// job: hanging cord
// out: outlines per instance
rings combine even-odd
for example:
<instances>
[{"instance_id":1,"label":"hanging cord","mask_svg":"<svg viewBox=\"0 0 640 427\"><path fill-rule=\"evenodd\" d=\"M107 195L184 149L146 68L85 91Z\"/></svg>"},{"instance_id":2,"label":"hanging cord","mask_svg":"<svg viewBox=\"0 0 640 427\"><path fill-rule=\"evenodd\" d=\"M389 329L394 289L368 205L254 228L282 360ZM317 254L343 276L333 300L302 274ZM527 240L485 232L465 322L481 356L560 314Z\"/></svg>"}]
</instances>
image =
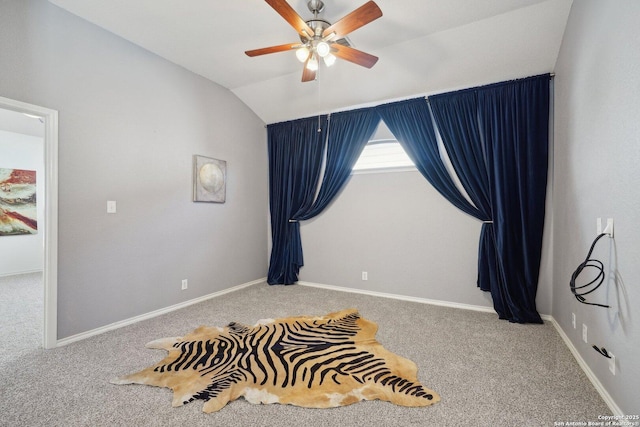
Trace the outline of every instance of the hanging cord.
<instances>
[{"instance_id":1,"label":"hanging cord","mask_svg":"<svg viewBox=\"0 0 640 427\"><path fill-rule=\"evenodd\" d=\"M611 359L612 357L604 347L600 348L598 346L594 345L591 347L596 350L598 352L603 356L607 358Z\"/></svg>"},{"instance_id":2,"label":"hanging cord","mask_svg":"<svg viewBox=\"0 0 640 427\"><path fill-rule=\"evenodd\" d=\"M570 282L570 287L571 291L579 302L588 305L596 306L606 308L610 306L601 304L587 302L584 296L597 290L604 281L605 276L603 263L599 260L590 258L593 251L598 240L609 234L606 233L602 233L596 237L592 244L590 249L585 259L572 274ZM599 272L593 280L586 284L581 286L576 286L576 279L586 267L594 268ZM591 289L584 289L593 285L595 286Z\"/></svg>"},{"instance_id":3,"label":"hanging cord","mask_svg":"<svg viewBox=\"0 0 640 427\"><path fill-rule=\"evenodd\" d=\"M321 106L321 98L320 77L320 64L318 64L318 68L316 71L315 82L317 86L317 98L318 120L318 126L317 131L318 133L322 132L321 123L321 116L320 112Z\"/></svg>"}]
</instances>

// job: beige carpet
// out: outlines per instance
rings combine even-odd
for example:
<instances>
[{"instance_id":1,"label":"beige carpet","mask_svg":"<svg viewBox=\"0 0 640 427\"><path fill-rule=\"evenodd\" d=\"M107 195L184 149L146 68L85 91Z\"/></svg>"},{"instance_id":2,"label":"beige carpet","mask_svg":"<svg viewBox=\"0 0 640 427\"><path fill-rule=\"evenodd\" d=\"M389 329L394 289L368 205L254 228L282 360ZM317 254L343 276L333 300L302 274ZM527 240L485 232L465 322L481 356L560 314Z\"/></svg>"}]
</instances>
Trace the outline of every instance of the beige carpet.
<instances>
[{"instance_id":1,"label":"beige carpet","mask_svg":"<svg viewBox=\"0 0 640 427\"><path fill-rule=\"evenodd\" d=\"M337 426L553 426L556 421L598 421L598 415L611 414L551 324L521 325L499 320L495 314L468 311L300 286L276 287L260 284L191 307L50 351L32 348L0 353L0 425L19 426ZM198 404L171 408L172 392L163 388L114 386L107 381L157 362L158 356L143 345L159 337L178 336L201 325L223 325L232 320L247 324L254 324L256 319L337 311L345 307L358 307L361 315L381 325L376 337L384 347L415 362L418 367L418 380L439 393L443 401L430 407L407 408L380 401L370 401L329 409L309 409L286 405L253 405L240 398L217 412L205 415ZM19 315L19 300L2 307L14 307L15 315ZM9 282L0 278L0 287Z\"/></svg>"}]
</instances>

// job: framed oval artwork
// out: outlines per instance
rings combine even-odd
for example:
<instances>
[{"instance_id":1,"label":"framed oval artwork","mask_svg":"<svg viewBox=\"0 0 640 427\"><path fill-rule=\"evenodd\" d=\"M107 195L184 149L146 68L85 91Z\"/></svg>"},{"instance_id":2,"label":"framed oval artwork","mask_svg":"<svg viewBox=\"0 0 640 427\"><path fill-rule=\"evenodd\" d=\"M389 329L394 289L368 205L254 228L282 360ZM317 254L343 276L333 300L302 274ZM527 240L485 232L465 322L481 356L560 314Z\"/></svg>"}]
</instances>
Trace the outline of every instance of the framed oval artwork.
<instances>
[{"instance_id":1,"label":"framed oval artwork","mask_svg":"<svg viewBox=\"0 0 640 427\"><path fill-rule=\"evenodd\" d=\"M227 170L226 161L198 155L193 155L193 202L203 202L224 203L226 198L226 178Z\"/></svg>"}]
</instances>

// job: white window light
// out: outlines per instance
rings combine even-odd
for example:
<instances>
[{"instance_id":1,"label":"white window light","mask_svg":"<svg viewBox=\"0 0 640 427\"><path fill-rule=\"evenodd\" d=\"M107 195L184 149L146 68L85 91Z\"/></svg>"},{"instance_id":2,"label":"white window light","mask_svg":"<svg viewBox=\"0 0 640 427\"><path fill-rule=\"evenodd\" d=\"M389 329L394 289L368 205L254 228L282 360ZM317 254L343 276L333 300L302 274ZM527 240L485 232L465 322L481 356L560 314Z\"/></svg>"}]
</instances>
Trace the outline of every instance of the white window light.
<instances>
[{"instance_id":1,"label":"white window light","mask_svg":"<svg viewBox=\"0 0 640 427\"><path fill-rule=\"evenodd\" d=\"M353 172L359 172L383 170L415 170L415 166L402 147L396 139L381 139L379 140L372 140L367 144L353 168Z\"/></svg>"}]
</instances>

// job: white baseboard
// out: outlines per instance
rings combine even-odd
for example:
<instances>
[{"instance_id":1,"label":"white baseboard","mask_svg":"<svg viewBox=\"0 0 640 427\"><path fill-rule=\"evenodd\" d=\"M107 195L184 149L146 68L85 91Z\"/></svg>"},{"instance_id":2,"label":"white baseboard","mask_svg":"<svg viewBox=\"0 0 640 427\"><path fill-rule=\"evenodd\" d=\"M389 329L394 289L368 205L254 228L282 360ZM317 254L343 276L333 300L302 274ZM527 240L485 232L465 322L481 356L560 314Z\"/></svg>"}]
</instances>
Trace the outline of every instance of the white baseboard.
<instances>
[{"instance_id":1,"label":"white baseboard","mask_svg":"<svg viewBox=\"0 0 640 427\"><path fill-rule=\"evenodd\" d=\"M217 297L266 281L265 277L220 291L196 298L144 314L120 321L104 326L88 331L77 334L57 341L56 347L67 345L79 341L113 330L165 314Z\"/></svg>"},{"instance_id":2,"label":"white baseboard","mask_svg":"<svg viewBox=\"0 0 640 427\"><path fill-rule=\"evenodd\" d=\"M34 269L36 270L21 271L17 272L1 273L0 272L0 277L7 277L11 276L27 274L36 273L41 273L44 271L41 269Z\"/></svg>"},{"instance_id":3,"label":"white baseboard","mask_svg":"<svg viewBox=\"0 0 640 427\"><path fill-rule=\"evenodd\" d=\"M266 278L262 278L239 285L151 312L68 337L57 341L57 346L62 346L126 326L149 319L195 304L260 283L266 282ZM494 309L489 307L422 298L358 289L302 281L296 283L302 286L321 288L332 290L400 300L460 309L484 312L495 313ZM553 316L549 315L541 315L542 319L551 323L559 334L590 381L614 415L625 415L595 375Z\"/></svg>"},{"instance_id":4,"label":"white baseboard","mask_svg":"<svg viewBox=\"0 0 640 427\"><path fill-rule=\"evenodd\" d=\"M393 299L427 304L476 311L492 313L495 313L494 309L490 307L436 300L401 295L374 291L342 287L302 281L298 281L296 284L304 286L320 288L351 293L362 294L366 295Z\"/></svg>"},{"instance_id":5,"label":"white baseboard","mask_svg":"<svg viewBox=\"0 0 640 427\"><path fill-rule=\"evenodd\" d=\"M367 295L421 303L468 310L495 313L494 309L489 307L458 303L414 297L357 289L334 286L309 282L297 282L299 285ZM555 328L577 361L579 365L614 415L624 415L622 410L618 406L587 364L581 356L573 344L552 315L542 314L541 318L546 321L550 322Z\"/></svg>"},{"instance_id":6,"label":"white baseboard","mask_svg":"<svg viewBox=\"0 0 640 427\"><path fill-rule=\"evenodd\" d=\"M582 357L572 342L556 320L551 316L551 322L561 337L586 375L602 398L614 415L620 416L625 415L621 409L616 403Z\"/></svg>"}]
</instances>

